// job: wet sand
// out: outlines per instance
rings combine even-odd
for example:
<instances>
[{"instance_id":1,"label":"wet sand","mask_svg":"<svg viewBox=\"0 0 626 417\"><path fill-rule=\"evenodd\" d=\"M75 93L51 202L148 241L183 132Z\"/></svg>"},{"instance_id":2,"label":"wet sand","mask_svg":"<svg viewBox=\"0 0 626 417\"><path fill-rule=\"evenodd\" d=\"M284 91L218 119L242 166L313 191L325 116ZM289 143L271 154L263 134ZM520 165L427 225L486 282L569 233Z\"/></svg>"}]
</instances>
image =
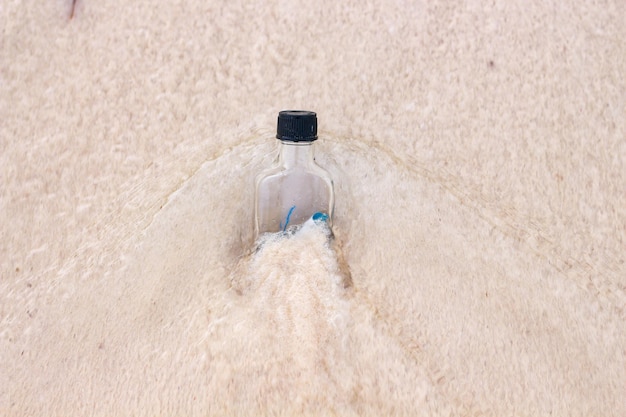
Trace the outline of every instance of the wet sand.
<instances>
[{"instance_id":1,"label":"wet sand","mask_svg":"<svg viewBox=\"0 0 626 417\"><path fill-rule=\"evenodd\" d=\"M626 10L619 3L562 5L537 2L499 5L385 2L303 3L196 2L177 4L114 1L101 4L78 0L71 20L71 1L35 5L13 3L0 5L3 32L0 44L0 410L2 415L529 415L623 415L626 378L626 32ZM253 177L275 157L275 115L286 107L316 110L320 125L317 160L332 173L336 185L335 242L311 232L251 255Z\"/></svg>"}]
</instances>

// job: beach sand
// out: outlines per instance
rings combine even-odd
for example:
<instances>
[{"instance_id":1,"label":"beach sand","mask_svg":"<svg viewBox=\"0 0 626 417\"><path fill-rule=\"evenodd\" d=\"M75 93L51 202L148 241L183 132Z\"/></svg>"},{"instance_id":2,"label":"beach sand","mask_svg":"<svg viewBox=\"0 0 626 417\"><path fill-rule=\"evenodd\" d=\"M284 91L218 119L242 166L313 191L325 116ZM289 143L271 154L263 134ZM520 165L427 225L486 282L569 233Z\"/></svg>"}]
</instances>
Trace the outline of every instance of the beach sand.
<instances>
[{"instance_id":1,"label":"beach sand","mask_svg":"<svg viewBox=\"0 0 626 417\"><path fill-rule=\"evenodd\" d=\"M280 1L97 2L78 0L71 18L71 0L42 2L3 1L0 10L0 414L7 416L347 415L624 416L626 412L626 9L621 1L563 3L515 0L510 2ZM334 175L336 199L333 242L314 230L252 250L253 178L276 157L275 123L279 109L313 109L318 115L317 161Z\"/></svg>"}]
</instances>

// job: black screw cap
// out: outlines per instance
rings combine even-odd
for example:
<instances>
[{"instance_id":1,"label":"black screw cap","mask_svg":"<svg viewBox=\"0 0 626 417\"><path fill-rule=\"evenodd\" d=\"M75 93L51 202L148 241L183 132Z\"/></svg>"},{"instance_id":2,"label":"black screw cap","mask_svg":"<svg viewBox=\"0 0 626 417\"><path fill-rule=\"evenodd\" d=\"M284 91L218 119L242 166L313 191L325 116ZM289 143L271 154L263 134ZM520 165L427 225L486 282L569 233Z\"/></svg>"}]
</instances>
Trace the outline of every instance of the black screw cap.
<instances>
[{"instance_id":1,"label":"black screw cap","mask_svg":"<svg viewBox=\"0 0 626 417\"><path fill-rule=\"evenodd\" d=\"M280 111L278 117L276 138L284 141L301 142L311 142L317 140L317 120L316 113L311 111L289 110L284 111Z\"/></svg>"}]
</instances>

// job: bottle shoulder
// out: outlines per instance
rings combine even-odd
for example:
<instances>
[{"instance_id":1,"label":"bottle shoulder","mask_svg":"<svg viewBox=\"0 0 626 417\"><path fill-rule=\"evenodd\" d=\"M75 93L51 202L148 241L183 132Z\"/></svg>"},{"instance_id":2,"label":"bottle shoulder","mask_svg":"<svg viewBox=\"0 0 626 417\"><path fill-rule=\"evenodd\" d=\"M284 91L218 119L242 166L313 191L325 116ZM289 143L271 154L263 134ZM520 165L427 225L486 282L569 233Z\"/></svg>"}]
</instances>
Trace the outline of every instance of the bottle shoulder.
<instances>
[{"instance_id":1,"label":"bottle shoulder","mask_svg":"<svg viewBox=\"0 0 626 417\"><path fill-rule=\"evenodd\" d=\"M299 166L287 167L278 165L267 169L258 174L256 178L256 182L259 183L263 181L269 181L289 176L300 176L317 177L332 184L330 173L320 166L316 164L310 164L306 166Z\"/></svg>"}]
</instances>

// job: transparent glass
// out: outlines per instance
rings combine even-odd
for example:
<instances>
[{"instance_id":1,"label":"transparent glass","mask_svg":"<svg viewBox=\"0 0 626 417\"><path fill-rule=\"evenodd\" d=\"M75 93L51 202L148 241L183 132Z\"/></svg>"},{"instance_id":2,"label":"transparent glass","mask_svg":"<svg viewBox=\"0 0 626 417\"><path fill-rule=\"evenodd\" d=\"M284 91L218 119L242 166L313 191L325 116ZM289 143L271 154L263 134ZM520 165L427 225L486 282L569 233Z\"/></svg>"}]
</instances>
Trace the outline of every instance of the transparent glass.
<instances>
[{"instance_id":1,"label":"transparent glass","mask_svg":"<svg viewBox=\"0 0 626 417\"><path fill-rule=\"evenodd\" d=\"M333 182L328 172L315 163L313 151L315 142L300 142L280 141L280 150L277 162L273 167L261 173L256 179L255 206L255 237L259 237L262 233L286 231L288 227L302 224L317 212L328 215L328 222L331 227L334 205L334 195Z\"/></svg>"}]
</instances>

